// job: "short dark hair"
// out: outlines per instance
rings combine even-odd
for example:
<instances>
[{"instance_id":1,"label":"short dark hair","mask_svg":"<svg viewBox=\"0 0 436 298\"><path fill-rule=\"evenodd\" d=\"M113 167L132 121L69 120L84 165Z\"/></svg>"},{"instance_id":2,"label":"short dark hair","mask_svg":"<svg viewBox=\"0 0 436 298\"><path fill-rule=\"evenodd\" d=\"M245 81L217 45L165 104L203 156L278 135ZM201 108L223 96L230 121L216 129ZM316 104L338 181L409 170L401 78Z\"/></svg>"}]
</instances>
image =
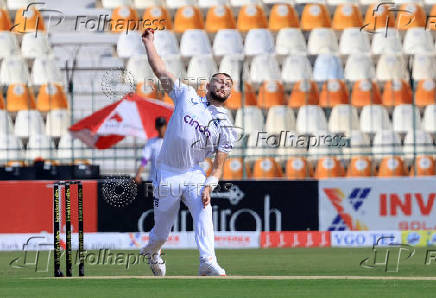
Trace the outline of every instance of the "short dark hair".
<instances>
[{"instance_id":1,"label":"short dark hair","mask_svg":"<svg viewBox=\"0 0 436 298\"><path fill-rule=\"evenodd\" d=\"M165 118L163 117L157 117L155 120L155 127L158 128L159 128L167 124L167 122Z\"/></svg>"},{"instance_id":2,"label":"short dark hair","mask_svg":"<svg viewBox=\"0 0 436 298\"><path fill-rule=\"evenodd\" d=\"M220 73L216 73L212 75L211 80L217 76L219 75L223 75L229 79L230 79L230 80L233 85L233 81L230 75L226 73L222 72L218 72Z\"/></svg>"}]
</instances>

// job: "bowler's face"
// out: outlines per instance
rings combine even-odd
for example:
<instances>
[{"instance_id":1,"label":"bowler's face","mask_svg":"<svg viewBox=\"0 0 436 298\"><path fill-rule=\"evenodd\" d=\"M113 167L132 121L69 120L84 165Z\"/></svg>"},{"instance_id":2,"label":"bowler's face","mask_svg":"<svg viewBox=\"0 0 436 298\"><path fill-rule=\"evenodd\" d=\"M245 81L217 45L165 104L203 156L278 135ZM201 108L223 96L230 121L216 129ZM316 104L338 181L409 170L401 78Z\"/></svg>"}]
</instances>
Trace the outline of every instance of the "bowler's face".
<instances>
[{"instance_id":1,"label":"bowler's face","mask_svg":"<svg viewBox=\"0 0 436 298\"><path fill-rule=\"evenodd\" d=\"M223 102L230 96L232 88L232 81L227 77L225 75L219 74L210 81L207 87L208 91L212 94L213 97L222 102Z\"/></svg>"}]
</instances>

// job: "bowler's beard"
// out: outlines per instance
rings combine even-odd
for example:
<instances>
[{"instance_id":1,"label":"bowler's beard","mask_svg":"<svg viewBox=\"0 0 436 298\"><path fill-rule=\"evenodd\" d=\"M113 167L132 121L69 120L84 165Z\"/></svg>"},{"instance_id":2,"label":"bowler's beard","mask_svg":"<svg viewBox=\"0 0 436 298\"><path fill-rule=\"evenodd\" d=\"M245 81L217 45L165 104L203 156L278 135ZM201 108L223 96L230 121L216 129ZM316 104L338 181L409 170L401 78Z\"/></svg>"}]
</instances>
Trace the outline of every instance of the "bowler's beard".
<instances>
[{"instance_id":1,"label":"bowler's beard","mask_svg":"<svg viewBox=\"0 0 436 298\"><path fill-rule=\"evenodd\" d=\"M224 98L220 96L214 91L210 91L209 94L210 99L217 101L221 103L223 103L227 100L228 96Z\"/></svg>"}]
</instances>

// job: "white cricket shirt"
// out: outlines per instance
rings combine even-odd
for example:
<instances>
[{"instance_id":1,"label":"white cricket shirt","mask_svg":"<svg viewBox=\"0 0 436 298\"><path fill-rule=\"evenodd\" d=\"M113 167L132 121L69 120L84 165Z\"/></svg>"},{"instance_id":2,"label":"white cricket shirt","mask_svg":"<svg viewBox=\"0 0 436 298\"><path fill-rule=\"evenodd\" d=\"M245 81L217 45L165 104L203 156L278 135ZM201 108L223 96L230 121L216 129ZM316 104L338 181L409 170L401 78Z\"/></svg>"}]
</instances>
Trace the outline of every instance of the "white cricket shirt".
<instances>
[{"instance_id":1,"label":"white cricket shirt","mask_svg":"<svg viewBox=\"0 0 436 298\"><path fill-rule=\"evenodd\" d=\"M149 177L150 179L155 176L156 165L156 161L160 151L163 142L163 138L156 137L148 140L142 151L142 159L141 163L143 167L144 166L149 162L150 162L150 166Z\"/></svg>"}]
</instances>

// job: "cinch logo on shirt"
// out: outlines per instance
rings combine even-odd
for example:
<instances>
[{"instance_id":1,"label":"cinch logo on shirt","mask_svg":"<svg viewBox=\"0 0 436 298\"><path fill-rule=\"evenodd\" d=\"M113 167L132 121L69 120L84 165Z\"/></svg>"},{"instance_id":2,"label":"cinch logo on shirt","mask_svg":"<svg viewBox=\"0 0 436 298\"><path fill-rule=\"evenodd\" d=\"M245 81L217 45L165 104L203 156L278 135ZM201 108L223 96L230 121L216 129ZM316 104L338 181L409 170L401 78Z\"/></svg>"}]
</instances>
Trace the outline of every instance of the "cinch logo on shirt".
<instances>
[{"instance_id":1,"label":"cinch logo on shirt","mask_svg":"<svg viewBox=\"0 0 436 298\"><path fill-rule=\"evenodd\" d=\"M193 119L191 116L187 115L185 115L183 119L185 120L183 121L196 129L194 130L197 130L203 134L207 137L208 137L211 135L207 127L205 126L200 125L198 121L194 120Z\"/></svg>"}]
</instances>

